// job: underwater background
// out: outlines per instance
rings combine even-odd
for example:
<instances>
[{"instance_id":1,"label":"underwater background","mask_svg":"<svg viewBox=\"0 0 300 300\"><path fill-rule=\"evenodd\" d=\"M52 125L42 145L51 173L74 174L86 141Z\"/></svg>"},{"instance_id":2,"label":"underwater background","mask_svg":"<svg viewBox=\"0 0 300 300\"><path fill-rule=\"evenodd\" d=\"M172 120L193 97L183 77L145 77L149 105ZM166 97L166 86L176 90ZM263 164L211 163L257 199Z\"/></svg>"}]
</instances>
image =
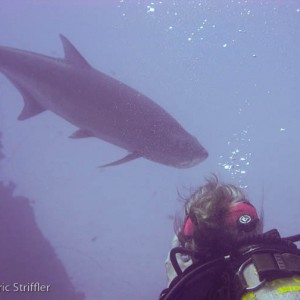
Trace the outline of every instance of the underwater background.
<instances>
[{"instance_id":1,"label":"underwater background","mask_svg":"<svg viewBox=\"0 0 300 300\"><path fill-rule=\"evenodd\" d=\"M300 183L300 83L300 2L291 0L281 1L239 1L235 0L187 1L172 0L164 1L82 1L34 1L0 0L0 45L58 57L64 57L59 32L69 38L79 51L93 67L125 83L146 95L164 108L208 150L209 158L193 168L179 169L164 166L141 158L119 166L102 169L98 166L123 157L127 151L97 139L68 139L77 128L51 112L46 112L25 121L16 120L24 104L19 91L0 73L0 124L2 151L0 166L0 179L4 187L14 182L13 195L29 198L36 222L43 235L51 244L57 256L62 262L75 289L85 294L87 300L108 299L157 299L160 292L166 285L164 263L174 231L174 215L183 205L177 194L188 196L191 190L204 183L206 177L214 173L223 181L242 186L253 205L264 212L265 231L276 227L284 237L299 233L300 200L298 187ZM2 248L7 240L1 239Z\"/></svg>"}]
</instances>

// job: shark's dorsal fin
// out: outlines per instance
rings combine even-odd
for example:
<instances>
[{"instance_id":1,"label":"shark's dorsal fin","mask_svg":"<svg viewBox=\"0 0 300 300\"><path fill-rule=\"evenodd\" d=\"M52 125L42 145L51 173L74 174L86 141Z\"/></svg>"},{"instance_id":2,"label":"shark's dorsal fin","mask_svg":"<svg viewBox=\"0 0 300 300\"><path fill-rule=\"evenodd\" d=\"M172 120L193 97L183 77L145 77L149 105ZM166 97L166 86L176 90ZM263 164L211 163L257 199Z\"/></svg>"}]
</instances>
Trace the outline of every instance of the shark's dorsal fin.
<instances>
[{"instance_id":1,"label":"shark's dorsal fin","mask_svg":"<svg viewBox=\"0 0 300 300\"><path fill-rule=\"evenodd\" d=\"M142 157L142 155L136 152L131 152L133 153L130 153L123 158L113 162L100 166L100 168L108 167L113 166L119 165L130 161L138 158Z\"/></svg>"},{"instance_id":2,"label":"shark's dorsal fin","mask_svg":"<svg viewBox=\"0 0 300 300\"><path fill-rule=\"evenodd\" d=\"M60 34L60 37L63 45L65 56L65 61L74 65L76 65L82 67L86 67L90 68L91 67L84 57L83 57L75 47L64 35Z\"/></svg>"}]
</instances>

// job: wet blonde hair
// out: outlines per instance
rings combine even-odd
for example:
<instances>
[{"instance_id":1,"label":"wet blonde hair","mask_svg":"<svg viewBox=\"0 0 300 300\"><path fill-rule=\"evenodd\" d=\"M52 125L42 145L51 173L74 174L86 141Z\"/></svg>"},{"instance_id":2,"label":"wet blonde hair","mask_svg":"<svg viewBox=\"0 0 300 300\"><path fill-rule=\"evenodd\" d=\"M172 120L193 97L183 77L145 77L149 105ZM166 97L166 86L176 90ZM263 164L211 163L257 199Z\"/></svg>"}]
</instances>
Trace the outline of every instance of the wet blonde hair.
<instances>
[{"instance_id":1,"label":"wet blonde hair","mask_svg":"<svg viewBox=\"0 0 300 300\"><path fill-rule=\"evenodd\" d=\"M194 226L194 231L192 237L186 237L182 236L184 223L178 231L178 237L187 249L188 248L197 251L200 249L213 252L217 255L223 254L229 250L234 242L235 241L242 236L253 234L257 234L262 232L262 221L260 220L254 229L249 232L240 232L225 222L225 219L229 209L234 206L240 203L250 203L243 191L238 187L231 184L224 184L218 181L217 176L213 175L211 178L207 179L207 183L203 186L199 187L186 201L184 206L185 214L185 222L187 218L190 218Z\"/></svg>"}]
</instances>

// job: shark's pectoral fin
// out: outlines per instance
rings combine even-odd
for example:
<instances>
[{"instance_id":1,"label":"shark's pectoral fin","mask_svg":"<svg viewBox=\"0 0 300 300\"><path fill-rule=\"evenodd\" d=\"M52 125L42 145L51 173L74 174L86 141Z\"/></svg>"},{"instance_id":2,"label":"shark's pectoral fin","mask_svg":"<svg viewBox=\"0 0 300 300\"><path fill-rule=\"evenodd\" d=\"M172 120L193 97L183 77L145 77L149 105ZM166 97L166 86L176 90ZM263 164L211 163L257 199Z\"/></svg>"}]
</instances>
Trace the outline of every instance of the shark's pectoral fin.
<instances>
[{"instance_id":1,"label":"shark's pectoral fin","mask_svg":"<svg viewBox=\"0 0 300 300\"><path fill-rule=\"evenodd\" d=\"M18 117L18 120L25 120L34 116L35 116L40 113L45 111L46 109L41 106L34 98L31 94L31 93L26 90L28 89L23 88L18 82L9 76L7 76L8 78L18 90L22 96L24 101L24 106L22 110L22 111Z\"/></svg>"},{"instance_id":2,"label":"shark's pectoral fin","mask_svg":"<svg viewBox=\"0 0 300 300\"><path fill-rule=\"evenodd\" d=\"M86 60L72 44L64 35L60 34L60 36L63 46L65 54L65 61L66 61L74 65L76 65L81 67L85 67L92 68Z\"/></svg>"},{"instance_id":3,"label":"shark's pectoral fin","mask_svg":"<svg viewBox=\"0 0 300 300\"><path fill-rule=\"evenodd\" d=\"M76 139L81 138L94 137L94 135L92 133L85 129L79 129L77 130L72 134L68 137L71 138Z\"/></svg>"},{"instance_id":4,"label":"shark's pectoral fin","mask_svg":"<svg viewBox=\"0 0 300 300\"><path fill-rule=\"evenodd\" d=\"M18 120L25 120L32 117L37 115L45 111L47 109L45 109L38 104L29 94L25 95L26 94L22 93L24 101L24 106L22 111L18 117Z\"/></svg>"},{"instance_id":5,"label":"shark's pectoral fin","mask_svg":"<svg viewBox=\"0 0 300 300\"><path fill-rule=\"evenodd\" d=\"M133 153L130 153L123 158L119 160L115 161L111 163L106 164L99 167L102 168L107 167L114 166L129 162L129 161L142 157L142 155L136 152L131 152Z\"/></svg>"}]
</instances>

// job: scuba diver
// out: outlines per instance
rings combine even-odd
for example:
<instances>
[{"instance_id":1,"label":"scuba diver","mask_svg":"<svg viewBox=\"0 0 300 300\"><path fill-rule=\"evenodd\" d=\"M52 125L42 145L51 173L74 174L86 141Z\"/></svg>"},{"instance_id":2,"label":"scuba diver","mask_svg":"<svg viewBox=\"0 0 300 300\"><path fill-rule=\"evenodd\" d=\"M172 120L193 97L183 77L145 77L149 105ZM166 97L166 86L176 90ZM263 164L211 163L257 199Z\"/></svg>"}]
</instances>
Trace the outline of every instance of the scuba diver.
<instances>
[{"instance_id":1,"label":"scuba diver","mask_svg":"<svg viewBox=\"0 0 300 300\"><path fill-rule=\"evenodd\" d=\"M241 300L256 299L260 300L271 299L300 299L300 251L295 243L300 240L300 235L282 238L276 229L263 233L263 214L258 216L256 209L249 201L241 189L233 185L220 183L214 175L205 185L197 189L186 201L184 207L184 219L177 230L172 242L172 248L165 263L168 282L168 287L161 292L159 300Z\"/></svg>"}]
</instances>

